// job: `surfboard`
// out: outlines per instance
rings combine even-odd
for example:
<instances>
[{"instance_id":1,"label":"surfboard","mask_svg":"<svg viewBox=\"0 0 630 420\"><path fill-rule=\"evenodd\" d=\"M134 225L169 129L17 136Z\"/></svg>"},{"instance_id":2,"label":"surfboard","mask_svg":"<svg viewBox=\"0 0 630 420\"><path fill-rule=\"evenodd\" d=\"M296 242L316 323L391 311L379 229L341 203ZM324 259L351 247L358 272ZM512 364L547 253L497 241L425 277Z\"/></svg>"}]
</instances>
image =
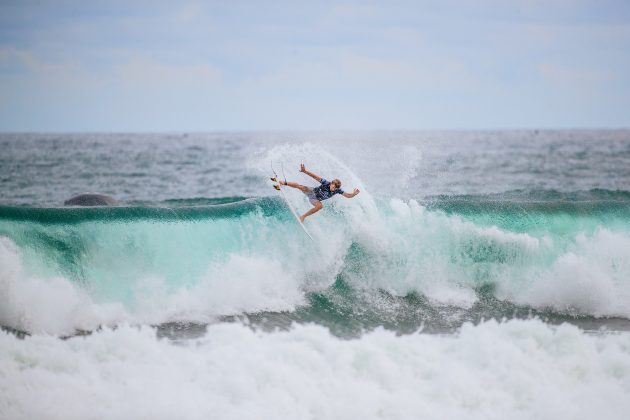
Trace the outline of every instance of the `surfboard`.
<instances>
[{"instance_id":1,"label":"surfboard","mask_svg":"<svg viewBox=\"0 0 630 420\"><path fill-rule=\"evenodd\" d=\"M300 219L299 216L287 198L283 189L283 187L279 182L279 177L274 173L276 180L275 185L277 185L278 189L276 189L280 192L283 199L293 215L307 236L313 241L314 241L313 237L310 234Z\"/></svg>"}]
</instances>

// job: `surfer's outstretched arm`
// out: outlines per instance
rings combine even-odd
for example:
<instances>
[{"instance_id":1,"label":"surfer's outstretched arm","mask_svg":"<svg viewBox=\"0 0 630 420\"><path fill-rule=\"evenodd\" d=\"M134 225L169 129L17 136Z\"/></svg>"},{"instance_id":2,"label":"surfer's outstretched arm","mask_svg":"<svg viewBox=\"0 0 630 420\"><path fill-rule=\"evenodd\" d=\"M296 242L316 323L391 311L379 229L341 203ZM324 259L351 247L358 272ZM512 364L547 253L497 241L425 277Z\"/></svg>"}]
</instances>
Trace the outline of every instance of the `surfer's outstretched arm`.
<instances>
[{"instance_id":1,"label":"surfer's outstretched arm","mask_svg":"<svg viewBox=\"0 0 630 420\"><path fill-rule=\"evenodd\" d=\"M356 188L355 188L353 192L352 193L344 192L342 195L347 198L352 198L358 194L359 194L360 190Z\"/></svg>"},{"instance_id":2,"label":"surfer's outstretched arm","mask_svg":"<svg viewBox=\"0 0 630 420\"><path fill-rule=\"evenodd\" d=\"M304 164L301 164L300 167L300 172L302 172L306 174L316 180L316 181L321 183L322 178L319 176L309 171L305 168Z\"/></svg>"}]
</instances>

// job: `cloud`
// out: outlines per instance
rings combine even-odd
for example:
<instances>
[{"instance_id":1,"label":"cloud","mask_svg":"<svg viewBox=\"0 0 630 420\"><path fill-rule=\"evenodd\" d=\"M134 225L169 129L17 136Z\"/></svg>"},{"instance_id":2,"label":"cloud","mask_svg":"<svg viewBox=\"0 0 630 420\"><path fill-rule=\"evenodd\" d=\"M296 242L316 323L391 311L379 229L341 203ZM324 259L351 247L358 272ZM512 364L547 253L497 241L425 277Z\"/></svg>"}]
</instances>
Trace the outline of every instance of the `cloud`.
<instances>
[{"instance_id":1,"label":"cloud","mask_svg":"<svg viewBox=\"0 0 630 420\"><path fill-rule=\"evenodd\" d=\"M43 60L30 51L14 48L1 48L0 53L0 86L4 85L15 92L16 86L12 86L15 82L20 82L30 86L30 90L37 92L42 95L49 91L63 91L67 93L82 92L88 86L98 84L97 77L79 64L72 62L52 62ZM8 100L17 98L4 98Z\"/></svg>"},{"instance_id":2,"label":"cloud","mask_svg":"<svg viewBox=\"0 0 630 420\"><path fill-rule=\"evenodd\" d=\"M0 48L0 68L5 69L17 67L23 67L26 69L31 69L36 67L36 61L33 56L29 53L15 48Z\"/></svg>"},{"instance_id":3,"label":"cloud","mask_svg":"<svg viewBox=\"0 0 630 420\"><path fill-rule=\"evenodd\" d=\"M541 0L506 2L498 0L433 2L396 0L389 3L349 1L341 2L151 2L41 2L0 3L0 130L16 128L14 121L24 121L20 128L46 129L52 120L57 128L142 129L309 128L416 128L449 127L462 128L551 125L576 125L602 125L602 115L614 115L615 125L628 125L629 119L618 110L627 109L630 85L630 21L627 2L581 0L546 3ZM584 112L560 113L592 101L594 92L600 100L596 112L584 105ZM538 110L551 96L555 103L544 112Z\"/></svg>"},{"instance_id":4,"label":"cloud","mask_svg":"<svg viewBox=\"0 0 630 420\"><path fill-rule=\"evenodd\" d=\"M13 71L31 73L39 75L46 75L51 78L65 78L69 72L70 74L77 69L77 66L71 63L56 63L44 62L28 51L10 47L0 49L0 70L7 71Z\"/></svg>"},{"instance_id":5,"label":"cloud","mask_svg":"<svg viewBox=\"0 0 630 420\"><path fill-rule=\"evenodd\" d=\"M146 57L134 57L129 61L116 67L117 76L124 85L132 89L151 89L171 91L175 92L180 91L187 94L199 92L199 89L203 90L215 88L221 85L221 79L222 73L217 67L207 64L184 65L162 63Z\"/></svg>"},{"instance_id":6,"label":"cloud","mask_svg":"<svg viewBox=\"0 0 630 420\"><path fill-rule=\"evenodd\" d=\"M188 64L166 63L143 56L133 56L127 60L110 68L92 69L78 63L45 61L32 52L13 48L1 48L0 53L0 89L4 94L0 96L0 127L11 127L22 130L32 127L34 117L49 129L58 130L71 125L80 130L110 130L115 127L120 130L138 130L147 129L166 130L178 127L202 128L204 121L208 121L208 113L215 111L223 87L221 70L210 64Z\"/></svg>"},{"instance_id":7,"label":"cloud","mask_svg":"<svg viewBox=\"0 0 630 420\"><path fill-rule=\"evenodd\" d=\"M349 53L342 56L341 60L343 73L348 80L373 86L386 86L390 88L409 90L420 92L432 91L444 94L469 92L478 88L480 83L473 68L469 67L466 62L455 56L427 55L423 57L411 57L381 58Z\"/></svg>"},{"instance_id":8,"label":"cloud","mask_svg":"<svg viewBox=\"0 0 630 420\"><path fill-rule=\"evenodd\" d=\"M575 88L582 88L586 85L591 86L597 83L603 82L609 79L608 75L591 69L579 68L575 68L548 63L542 63L537 66L538 74L544 79L554 83L564 85Z\"/></svg>"},{"instance_id":9,"label":"cloud","mask_svg":"<svg viewBox=\"0 0 630 420\"><path fill-rule=\"evenodd\" d=\"M17 75L38 82L43 85L48 84L76 85L81 90L86 88L85 84L108 85L116 85L122 88L133 90L179 92L186 94L201 93L206 90L220 87L222 79L222 72L215 66L208 64L168 64L143 56L133 56L124 62L114 66L113 70L95 71L77 63L69 62L48 62L41 59L31 52L13 48L1 48L0 53L0 73Z\"/></svg>"}]
</instances>

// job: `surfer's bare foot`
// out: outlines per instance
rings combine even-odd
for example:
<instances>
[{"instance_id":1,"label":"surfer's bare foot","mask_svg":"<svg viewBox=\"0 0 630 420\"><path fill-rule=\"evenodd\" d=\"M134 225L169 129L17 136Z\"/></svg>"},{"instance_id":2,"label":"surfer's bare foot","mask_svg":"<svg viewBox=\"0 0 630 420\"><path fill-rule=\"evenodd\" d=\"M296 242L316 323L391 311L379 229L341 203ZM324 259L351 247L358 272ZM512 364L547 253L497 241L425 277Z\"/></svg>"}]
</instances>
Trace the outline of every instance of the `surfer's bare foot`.
<instances>
[{"instance_id":1,"label":"surfer's bare foot","mask_svg":"<svg viewBox=\"0 0 630 420\"><path fill-rule=\"evenodd\" d=\"M299 218L301 223L302 222L303 223L305 219L305 216L300 216Z\"/></svg>"}]
</instances>

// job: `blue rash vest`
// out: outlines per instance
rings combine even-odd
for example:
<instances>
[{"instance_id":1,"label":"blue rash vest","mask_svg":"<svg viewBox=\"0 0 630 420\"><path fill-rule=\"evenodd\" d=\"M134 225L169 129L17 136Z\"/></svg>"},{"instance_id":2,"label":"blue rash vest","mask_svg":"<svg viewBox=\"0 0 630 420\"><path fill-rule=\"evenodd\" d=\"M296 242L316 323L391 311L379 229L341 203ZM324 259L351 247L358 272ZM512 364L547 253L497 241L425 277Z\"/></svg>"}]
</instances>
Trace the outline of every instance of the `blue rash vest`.
<instances>
[{"instance_id":1,"label":"blue rash vest","mask_svg":"<svg viewBox=\"0 0 630 420\"><path fill-rule=\"evenodd\" d=\"M342 194L345 192L339 188L334 191L330 191L330 182L323 178L322 177L320 183L321 185L313 189L313 193L318 200L322 201L332 197L336 194Z\"/></svg>"}]
</instances>

